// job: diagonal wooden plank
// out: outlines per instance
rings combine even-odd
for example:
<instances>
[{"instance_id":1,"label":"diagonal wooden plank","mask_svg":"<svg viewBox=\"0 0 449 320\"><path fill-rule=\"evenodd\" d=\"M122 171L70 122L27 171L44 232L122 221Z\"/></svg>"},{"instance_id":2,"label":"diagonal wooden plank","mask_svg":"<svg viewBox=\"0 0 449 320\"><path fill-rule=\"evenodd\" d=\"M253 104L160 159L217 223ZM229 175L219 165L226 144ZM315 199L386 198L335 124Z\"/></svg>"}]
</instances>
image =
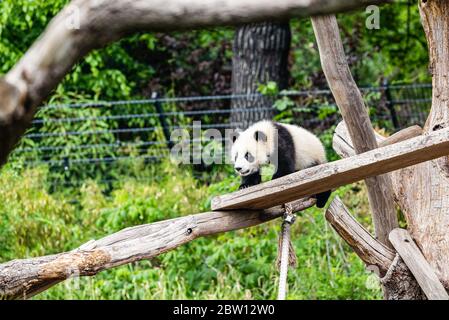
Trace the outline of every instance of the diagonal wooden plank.
<instances>
[{"instance_id":1,"label":"diagonal wooden plank","mask_svg":"<svg viewBox=\"0 0 449 320\"><path fill-rule=\"evenodd\" d=\"M416 137L405 141L373 150L348 158L310 168L261 184L226 195L215 197L212 201L212 210L255 209L263 209L286 203L305 196L315 194L368 178L441 157L449 154L449 127L433 132L428 135Z\"/></svg>"},{"instance_id":2,"label":"diagonal wooden plank","mask_svg":"<svg viewBox=\"0 0 449 320\"><path fill-rule=\"evenodd\" d=\"M335 15L323 15L311 18L313 28L318 46L322 68L337 105L345 122L355 150L357 154L378 148L376 137L363 97L351 73L341 38L338 23ZM376 236L380 242L390 247L388 236L391 230L399 226L394 202L392 181L390 175L378 175L364 180L367 189L369 202Z\"/></svg>"},{"instance_id":3,"label":"diagonal wooden plank","mask_svg":"<svg viewBox=\"0 0 449 320\"><path fill-rule=\"evenodd\" d=\"M449 300L449 295L435 273L434 269L428 263L418 247L413 240L407 230L398 228L392 231L389 236L389 239L392 244L412 273L429 300Z\"/></svg>"}]
</instances>

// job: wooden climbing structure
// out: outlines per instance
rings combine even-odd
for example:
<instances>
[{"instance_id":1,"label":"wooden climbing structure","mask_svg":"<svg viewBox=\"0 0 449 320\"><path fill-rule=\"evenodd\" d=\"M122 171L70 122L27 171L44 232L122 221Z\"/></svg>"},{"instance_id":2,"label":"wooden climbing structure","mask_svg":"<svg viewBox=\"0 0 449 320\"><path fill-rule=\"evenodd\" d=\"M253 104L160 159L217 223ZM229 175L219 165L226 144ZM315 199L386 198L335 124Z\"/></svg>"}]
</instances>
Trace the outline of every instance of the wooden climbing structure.
<instances>
[{"instance_id":1,"label":"wooden climbing structure","mask_svg":"<svg viewBox=\"0 0 449 320\"><path fill-rule=\"evenodd\" d=\"M168 0L173 6L164 7L181 9L170 12L143 5L136 6L130 0L111 0L99 8L94 6L94 1L76 1L72 3L84 6L85 22L81 30L61 34L59 26L67 12L63 11L53 21L44 34L17 65L0 82L0 162L4 162L11 149L30 122L38 106L80 57L96 47L115 40L129 32L137 30L167 30L220 25L239 24L270 19L286 19L298 16L311 16L323 69L344 121L337 128L333 140L334 148L343 159L299 172L234 193L217 197L211 202L213 211L126 229L102 239L91 241L72 251L49 256L16 260L0 265L0 297L5 298L28 298L72 276L91 276L103 270L135 261L154 257L200 237L252 226L283 216L283 204L289 203L293 211L300 211L314 205L314 200L307 197L314 194L361 180L366 182L375 231L373 236L355 220L337 196L326 211L326 219L367 265L377 267L386 299L448 299L449 275L449 2L442 0L419 1L419 8L428 42L433 83L432 108L424 128L410 127L388 138L377 135L374 131L360 92L350 72L343 49L336 18L332 13L385 1L368 1L282 0L274 1L248 0L220 2L220 11L214 11L214 0L209 0L207 5L201 0L191 1L182 17L176 15L182 8L183 1ZM407 230L398 228L397 206L407 219ZM112 27L102 20L110 12L117 13L116 24ZM62 40L68 45L56 46Z\"/></svg>"}]
</instances>

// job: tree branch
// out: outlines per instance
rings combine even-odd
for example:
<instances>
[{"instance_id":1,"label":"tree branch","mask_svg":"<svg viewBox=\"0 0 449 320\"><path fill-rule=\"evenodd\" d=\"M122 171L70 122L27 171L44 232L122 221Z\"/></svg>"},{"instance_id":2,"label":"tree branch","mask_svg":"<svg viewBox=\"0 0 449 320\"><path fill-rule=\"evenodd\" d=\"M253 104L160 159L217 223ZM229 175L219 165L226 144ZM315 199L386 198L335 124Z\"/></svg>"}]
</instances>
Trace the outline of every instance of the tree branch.
<instances>
[{"instance_id":1,"label":"tree branch","mask_svg":"<svg viewBox=\"0 0 449 320\"><path fill-rule=\"evenodd\" d=\"M98 48L136 31L160 31L179 30L227 25L235 25L268 20L286 20L293 17L301 17L332 12L345 11L370 4L389 2L384 0L280 0L276 1L262 0L156 0L152 1L138 0L73 0L70 5L63 9L49 24L46 30L11 71L0 82L0 161L0 165L5 163L8 155L30 123L39 105L57 86L78 60L94 49ZM74 28L67 23L74 20L75 16L79 19L79 28Z\"/></svg>"},{"instance_id":2,"label":"tree branch","mask_svg":"<svg viewBox=\"0 0 449 320\"><path fill-rule=\"evenodd\" d=\"M349 212L339 197L335 197L331 203L325 214L326 219L332 226L335 230L356 253L365 264L369 266L375 266L379 269L381 276L386 273L394 259L395 253L377 240L361 225L357 221Z\"/></svg>"},{"instance_id":3,"label":"tree branch","mask_svg":"<svg viewBox=\"0 0 449 320\"><path fill-rule=\"evenodd\" d=\"M0 265L0 299L6 299L29 298L72 276L89 276L94 275L103 270L108 269L128 263L152 258L200 237L255 226L284 215L284 208L279 206L267 210L257 211L208 212L134 227L128 228L98 240L92 240L72 251L53 255L29 259L15 260ZM294 212L302 211L314 205L316 199L301 199L291 203Z\"/></svg>"},{"instance_id":4,"label":"tree branch","mask_svg":"<svg viewBox=\"0 0 449 320\"><path fill-rule=\"evenodd\" d=\"M356 155L348 130L344 121L341 121L337 126L333 138L333 149L343 158L347 158ZM375 132L376 139L380 147L382 147L390 145L413 138L420 136L423 132L422 128L416 125L415 125L399 131L396 133L388 137L384 137L376 133Z\"/></svg>"}]
</instances>

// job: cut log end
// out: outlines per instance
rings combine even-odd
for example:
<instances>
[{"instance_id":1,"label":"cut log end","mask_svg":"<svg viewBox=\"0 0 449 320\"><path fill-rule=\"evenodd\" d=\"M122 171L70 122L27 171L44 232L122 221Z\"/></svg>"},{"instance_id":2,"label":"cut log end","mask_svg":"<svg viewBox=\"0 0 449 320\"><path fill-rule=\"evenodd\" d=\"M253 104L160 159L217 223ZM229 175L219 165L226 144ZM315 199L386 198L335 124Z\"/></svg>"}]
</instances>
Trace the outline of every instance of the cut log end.
<instances>
[{"instance_id":1,"label":"cut log end","mask_svg":"<svg viewBox=\"0 0 449 320\"><path fill-rule=\"evenodd\" d=\"M392 231L389 236L390 241L417 281L428 299L433 300L449 300L449 296L434 270L425 258L407 230L398 228Z\"/></svg>"}]
</instances>

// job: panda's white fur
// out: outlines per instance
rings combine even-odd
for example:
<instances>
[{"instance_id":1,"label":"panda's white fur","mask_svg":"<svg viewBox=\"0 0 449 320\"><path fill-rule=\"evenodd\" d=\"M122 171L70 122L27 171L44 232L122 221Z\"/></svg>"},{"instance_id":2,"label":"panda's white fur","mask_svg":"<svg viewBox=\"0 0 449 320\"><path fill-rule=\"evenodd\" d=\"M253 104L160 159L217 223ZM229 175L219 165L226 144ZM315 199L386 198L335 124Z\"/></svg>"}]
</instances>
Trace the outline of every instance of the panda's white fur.
<instances>
[{"instance_id":1,"label":"panda's white fur","mask_svg":"<svg viewBox=\"0 0 449 320\"><path fill-rule=\"evenodd\" d=\"M261 183L261 167L268 164L274 164L275 168L274 179L287 175L300 170L327 162L324 148L321 142L314 134L299 126L268 121L261 121L254 124L234 138L231 150L231 156L235 171L242 177L241 189ZM330 191L326 191L315 196L317 200L317 206L320 208L324 207L331 193Z\"/></svg>"},{"instance_id":2,"label":"panda's white fur","mask_svg":"<svg viewBox=\"0 0 449 320\"><path fill-rule=\"evenodd\" d=\"M292 136L295 150L295 161L296 165L295 167L296 171L304 169L310 167L314 165L321 164L327 162L326 155L324 147L319 138L309 131L301 127L295 125L278 123L279 125L284 126Z\"/></svg>"},{"instance_id":3,"label":"panda's white fur","mask_svg":"<svg viewBox=\"0 0 449 320\"><path fill-rule=\"evenodd\" d=\"M275 125L272 121L263 120L253 124L247 129L239 134L232 146L231 151L231 158L235 168L241 168L241 170L236 170L239 175L246 176L260 170L261 166L269 163L269 157L274 154L276 145L281 145L280 141L274 141L278 135ZM318 164L326 162L325 150L320 140L314 134L303 128L298 126L289 124L276 123L285 128L292 138L295 157L295 172ZM256 141L255 136L256 131L264 133L266 137L266 141ZM251 162L244 157L248 151L255 159Z\"/></svg>"}]
</instances>

